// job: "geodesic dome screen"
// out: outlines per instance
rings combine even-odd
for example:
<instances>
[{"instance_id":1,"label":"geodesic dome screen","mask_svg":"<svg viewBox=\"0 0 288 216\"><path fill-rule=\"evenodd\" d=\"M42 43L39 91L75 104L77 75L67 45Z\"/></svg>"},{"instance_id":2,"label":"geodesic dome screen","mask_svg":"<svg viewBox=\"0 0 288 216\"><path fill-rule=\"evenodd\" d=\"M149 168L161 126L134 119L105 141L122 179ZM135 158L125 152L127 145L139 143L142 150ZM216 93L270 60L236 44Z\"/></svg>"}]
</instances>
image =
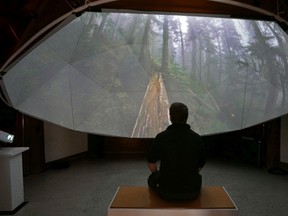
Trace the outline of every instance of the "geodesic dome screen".
<instances>
[{"instance_id":1,"label":"geodesic dome screen","mask_svg":"<svg viewBox=\"0 0 288 216\"><path fill-rule=\"evenodd\" d=\"M276 22L176 15L126 13L105 13L85 12L44 41L8 70L3 78L5 91L13 107L29 115L75 130L91 133L125 137L153 137L170 124L168 112L169 105L174 102L183 102L189 107L188 122L195 131L202 135L232 131L248 127L280 116L287 113L288 68L288 37Z\"/></svg>"}]
</instances>

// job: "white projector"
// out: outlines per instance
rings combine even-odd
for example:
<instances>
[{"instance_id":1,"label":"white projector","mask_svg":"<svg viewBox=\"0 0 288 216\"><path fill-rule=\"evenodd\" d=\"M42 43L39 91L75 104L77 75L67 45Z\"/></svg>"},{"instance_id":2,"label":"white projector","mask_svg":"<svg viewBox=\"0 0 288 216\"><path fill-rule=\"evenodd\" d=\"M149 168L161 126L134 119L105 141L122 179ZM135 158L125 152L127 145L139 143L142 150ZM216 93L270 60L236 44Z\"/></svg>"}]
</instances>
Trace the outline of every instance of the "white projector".
<instances>
[{"instance_id":1,"label":"white projector","mask_svg":"<svg viewBox=\"0 0 288 216\"><path fill-rule=\"evenodd\" d=\"M7 143L12 143L14 139L14 135L12 135L3 131L0 130L0 141Z\"/></svg>"}]
</instances>

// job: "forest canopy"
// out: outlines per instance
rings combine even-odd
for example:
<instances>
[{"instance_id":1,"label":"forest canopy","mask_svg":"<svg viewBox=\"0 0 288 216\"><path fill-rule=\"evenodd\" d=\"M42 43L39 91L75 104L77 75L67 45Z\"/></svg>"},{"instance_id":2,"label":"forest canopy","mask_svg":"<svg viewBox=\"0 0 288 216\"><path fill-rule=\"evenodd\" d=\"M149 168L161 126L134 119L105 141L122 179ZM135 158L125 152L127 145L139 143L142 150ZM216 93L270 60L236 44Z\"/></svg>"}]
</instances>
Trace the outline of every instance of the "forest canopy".
<instances>
[{"instance_id":1,"label":"forest canopy","mask_svg":"<svg viewBox=\"0 0 288 216\"><path fill-rule=\"evenodd\" d=\"M24 113L71 129L91 133L127 137L153 137L170 124L168 113L169 105L174 102L184 102L189 108L189 117L188 122L194 130L202 135L232 131L248 127L280 116L288 112L287 92L288 88L288 37L276 22L268 21L174 15L130 13L115 13L85 12L45 40L7 71L3 78L6 92L12 106Z\"/></svg>"}]
</instances>

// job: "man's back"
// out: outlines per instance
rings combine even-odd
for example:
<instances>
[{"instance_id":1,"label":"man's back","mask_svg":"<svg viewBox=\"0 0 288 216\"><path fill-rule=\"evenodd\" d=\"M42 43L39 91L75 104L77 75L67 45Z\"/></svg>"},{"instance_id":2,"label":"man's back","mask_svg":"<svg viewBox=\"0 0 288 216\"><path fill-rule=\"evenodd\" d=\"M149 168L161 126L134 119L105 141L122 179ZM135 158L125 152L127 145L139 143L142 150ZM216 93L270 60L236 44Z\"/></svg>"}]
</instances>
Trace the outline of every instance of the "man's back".
<instances>
[{"instance_id":1,"label":"man's back","mask_svg":"<svg viewBox=\"0 0 288 216\"><path fill-rule=\"evenodd\" d=\"M196 133L190 129L190 125L187 124L188 112L188 108L185 104L179 103L174 103L170 106L169 113L172 124L167 129L156 136L154 142L147 155L148 167L151 173L148 179L148 185L158 194L165 199L174 200L183 200L194 199L198 194L201 188L202 182L202 178L198 171L205 165L205 156L203 144L201 137ZM158 170L157 161L160 161L160 169Z\"/></svg>"},{"instance_id":2,"label":"man's back","mask_svg":"<svg viewBox=\"0 0 288 216\"><path fill-rule=\"evenodd\" d=\"M200 179L198 179L202 177L198 174L199 167L203 167L205 162L205 156L202 141L200 136L191 130L189 125L185 124L172 124L163 132L156 136L154 145L151 149L148 154L148 160L153 161L157 160L161 161L160 168L161 177L160 182L160 190L168 191L173 192L189 192L197 191L201 185Z\"/></svg>"}]
</instances>

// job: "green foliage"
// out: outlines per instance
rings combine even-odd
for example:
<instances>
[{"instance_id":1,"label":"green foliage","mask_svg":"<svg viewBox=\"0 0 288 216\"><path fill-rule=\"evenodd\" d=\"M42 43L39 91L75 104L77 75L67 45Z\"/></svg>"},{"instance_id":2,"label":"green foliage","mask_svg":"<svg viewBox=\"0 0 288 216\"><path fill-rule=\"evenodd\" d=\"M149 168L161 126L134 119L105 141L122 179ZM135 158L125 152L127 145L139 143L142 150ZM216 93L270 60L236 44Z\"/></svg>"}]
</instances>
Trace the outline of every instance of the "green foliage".
<instances>
[{"instance_id":1,"label":"green foliage","mask_svg":"<svg viewBox=\"0 0 288 216\"><path fill-rule=\"evenodd\" d=\"M202 94L204 93L204 89L202 85L196 79L192 79L193 76L190 75L177 64L173 63L174 64L170 64L170 69L169 67L170 73L170 75L178 82L183 86L185 86L187 89L188 92L190 89L197 94Z\"/></svg>"}]
</instances>

